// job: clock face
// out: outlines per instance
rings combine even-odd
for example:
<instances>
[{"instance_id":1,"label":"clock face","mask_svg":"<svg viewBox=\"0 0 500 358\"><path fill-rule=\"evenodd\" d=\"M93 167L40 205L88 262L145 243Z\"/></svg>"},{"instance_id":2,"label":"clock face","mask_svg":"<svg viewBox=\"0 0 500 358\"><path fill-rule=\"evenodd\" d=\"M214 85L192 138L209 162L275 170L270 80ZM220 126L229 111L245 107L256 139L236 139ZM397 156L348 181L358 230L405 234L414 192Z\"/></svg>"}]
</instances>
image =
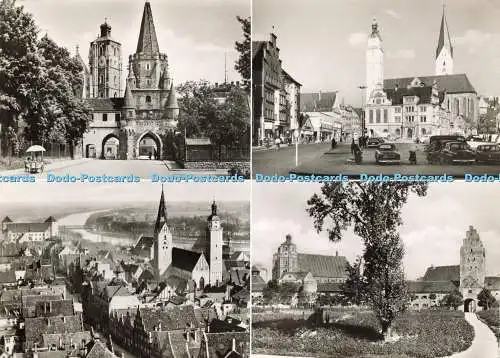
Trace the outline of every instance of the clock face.
<instances>
[{"instance_id":1,"label":"clock face","mask_svg":"<svg viewBox=\"0 0 500 358\"><path fill-rule=\"evenodd\" d=\"M99 59L99 64L100 66L104 66L105 64L105 60L104 56L101 56Z\"/></svg>"}]
</instances>

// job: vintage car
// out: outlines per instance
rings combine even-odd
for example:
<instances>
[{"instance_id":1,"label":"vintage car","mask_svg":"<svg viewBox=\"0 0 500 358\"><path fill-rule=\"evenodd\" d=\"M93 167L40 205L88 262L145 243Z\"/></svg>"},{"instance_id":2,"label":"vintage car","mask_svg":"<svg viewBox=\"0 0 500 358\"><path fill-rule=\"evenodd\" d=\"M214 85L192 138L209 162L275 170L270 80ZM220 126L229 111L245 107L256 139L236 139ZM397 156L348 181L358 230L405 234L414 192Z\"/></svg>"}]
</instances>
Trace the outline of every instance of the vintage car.
<instances>
[{"instance_id":1,"label":"vintage car","mask_svg":"<svg viewBox=\"0 0 500 358\"><path fill-rule=\"evenodd\" d=\"M380 144L384 143L384 140L381 138L377 138L371 137L373 138L368 138L367 143L366 141L366 146L369 148L378 148Z\"/></svg>"},{"instance_id":2,"label":"vintage car","mask_svg":"<svg viewBox=\"0 0 500 358\"><path fill-rule=\"evenodd\" d=\"M395 145L390 143L384 143L379 145L375 153L375 160L377 164L384 164L386 163L399 164L401 160L401 157L397 150Z\"/></svg>"},{"instance_id":3,"label":"vintage car","mask_svg":"<svg viewBox=\"0 0 500 358\"><path fill-rule=\"evenodd\" d=\"M500 163L500 146L497 144L481 144L483 145L479 145L476 149L476 162L479 163Z\"/></svg>"},{"instance_id":4,"label":"vintage car","mask_svg":"<svg viewBox=\"0 0 500 358\"><path fill-rule=\"evenodd\" d=\"M429 152L441 151L446 143L449 142L466 142L466 138L460 135L435 135L430 137L426 149Z\"/></svg>"},{"instance_id":5,"label":"vintage car","mask_svg":"<svg viewBox=\"0 0 500 358\"><path fill-rule=\"evenodd\" d=\"M439 151L429 152L427 158L430 164L435 164L437 163L442 164L470 164L475 162L475 154L473 150L468 146L466 142L462 141L452 141L444 143L443 149Z\"/></svg>"}]
</instances>

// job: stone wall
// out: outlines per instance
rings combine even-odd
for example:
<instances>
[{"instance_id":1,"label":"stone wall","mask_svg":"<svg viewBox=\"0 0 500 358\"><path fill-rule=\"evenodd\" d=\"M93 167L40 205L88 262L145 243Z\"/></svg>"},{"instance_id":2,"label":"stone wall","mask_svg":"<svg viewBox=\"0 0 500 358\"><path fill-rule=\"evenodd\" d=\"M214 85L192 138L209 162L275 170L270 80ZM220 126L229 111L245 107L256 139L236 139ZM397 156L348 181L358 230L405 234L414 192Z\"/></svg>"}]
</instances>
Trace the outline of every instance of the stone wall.
<instances>
[{"instance_id":1,"label":"stone wall","mask_svg":"<svg viewBox=\"0 0 500 358\"><path fill-rule=\"evenodd\" d=\"M200 161L198 162L186 162L182 163L184 169L205 169L209 170L222 169L226 169L228 170L232 168L237 168L243 172L250 171L250 162L248 161L241 162L237 161L215 162Z\"/></svg>"}]
</instances>

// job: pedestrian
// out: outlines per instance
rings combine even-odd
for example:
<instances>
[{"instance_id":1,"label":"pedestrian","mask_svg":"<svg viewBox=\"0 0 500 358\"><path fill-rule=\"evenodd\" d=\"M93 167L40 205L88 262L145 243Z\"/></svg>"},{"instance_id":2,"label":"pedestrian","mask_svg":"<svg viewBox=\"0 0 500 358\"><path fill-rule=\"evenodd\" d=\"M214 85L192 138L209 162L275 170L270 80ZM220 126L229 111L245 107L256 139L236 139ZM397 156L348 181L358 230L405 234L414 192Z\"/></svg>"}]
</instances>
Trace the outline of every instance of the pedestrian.
<instances>
[{"instance_id":1,"label":"pedestrian","mask_svg":"<svg viewBox=\"0 0 500 358\"><path fill-rule=\"evenodd\" d=\"M331 148L332 149L334 149L336 147L337 143L334 137L332 137Z\"/></svg>"},{"instance_id":2,"label":"pedestrian","mask_svg":"<svg viewBox=\"0 0 500 358\"><path fill-rule=\"evenodd\" d=\"M152 158L152 152L149 152L149 160L153 159Z\"/></svg>"},{"instance_id":3,"label":"pedestrian","mask_svg":"<svg viewBox=\"0 0 500 358\"><path fill-rule=\"evenodd\" d=\"M280 146L281 141L279 137L276 137L275 142L277 152L278 150L279 152Z\"/></svg>"},{"instance_id":4,"label":"pedestrian","mask_svg":"<svg viewBox=\"0 0 500 358\"><path fill-rule=\"evenodd\" d=\"M353 136L351 146L351 154L354 154L355 152L356 144Z\"/></svg>"}]
</instances>

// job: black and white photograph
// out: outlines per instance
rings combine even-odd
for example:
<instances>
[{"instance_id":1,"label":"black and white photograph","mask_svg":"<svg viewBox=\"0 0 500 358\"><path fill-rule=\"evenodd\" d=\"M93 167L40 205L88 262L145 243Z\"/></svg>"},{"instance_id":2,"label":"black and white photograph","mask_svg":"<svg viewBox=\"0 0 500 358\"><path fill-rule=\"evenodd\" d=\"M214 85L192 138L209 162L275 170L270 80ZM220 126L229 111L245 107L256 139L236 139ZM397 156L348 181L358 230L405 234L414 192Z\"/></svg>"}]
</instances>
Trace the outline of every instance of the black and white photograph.
<instances>
[{"instance_id":1,"label":"black and white photograph","mask_svg":"<svg viewBox=\"0 0 500 358\"><path fill-rule=\"evenodd\" d=\"M500 283L499 210L494 206L485 206L500 193L498 187L492 184L455 183L451 184L394 183L386 184L351 182L328 184L255 184L252 188L252 356L311 357L412 357L429 358L440 357L469 358L498 356Z\"/></svg>"},{"instance_id":2,"label":"black and white photograph","mask_svg":"<svg viewBox=\"0 0 500 358\"><path fill-rule=\"evenodd\" d=\"M103 357L191 357L196 358L239 357L248 358L250 349L250 201L250 183L230 184L177 184L163 185L151 183L129 184L54 184L43 182L36 184L1 185L0 202L1 230L0 253L1 355L7 357L71 357L80 358Z\"/></svg>"},{"instance_id":3,"label":"black and white photograph","mask_svg":"<svg viewBox=\"0 0 500 358\"><path fill-rule=\"evenodd\" d=\"M487 0L422 1L358 0L348 1L254 0L252 24L253 173L269 175L307 174L326 175L342 174L357 177L361 174L411 174L440 175L444 173L461 178L466 174L498 174L500 159L500 112L499 97L500 26L497 19L500 14L500 3Z\"/></svg>"},{"instance_id":4,"label":"black and white photograph","mask_svg":"<svg viewBox=\"0 0 500 358\"><path fill-rule=\"evenodd\" d=\"M0 172L37 174L49 172L58 175L76 171L93 175L102 174L150 176L152 172L162 175L172 172L250 175L250 95L251 5L249 0L172 0L168 1L104 0L1 0L0 5L0 61Z\"/></svg>"}]
</instances>

